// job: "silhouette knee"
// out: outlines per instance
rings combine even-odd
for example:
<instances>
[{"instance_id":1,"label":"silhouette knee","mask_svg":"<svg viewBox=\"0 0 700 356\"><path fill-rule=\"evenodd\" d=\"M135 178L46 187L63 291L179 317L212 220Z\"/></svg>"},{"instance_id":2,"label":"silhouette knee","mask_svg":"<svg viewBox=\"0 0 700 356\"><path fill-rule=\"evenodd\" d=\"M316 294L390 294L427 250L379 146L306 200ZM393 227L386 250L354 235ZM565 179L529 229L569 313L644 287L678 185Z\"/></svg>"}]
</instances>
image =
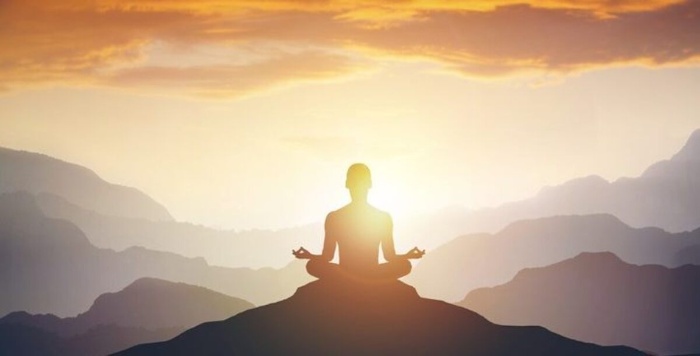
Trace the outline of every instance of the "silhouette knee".
<instances>
[{"instance_id":1,"label":"silhouette knee","mask_svg":"<svg viewBox=\"0 0 700 356\"><path fill-rule=\"evenodd\" d=\"M411 272L412 268L412 266L409 260L407 259L402 259L398 261L398 263L397 270L399 278L407 275Z\"/></svg>"},{"instance_id":2,"label":"silhouette knee","mask_svg":"<svg viewBox=\"0 0 700 356\"><path fill-rule=\"evenodd\" d=\"M407 275L411 272L412 266L408 259L395 259L387 264L383 274L383 278L397 279Z\"/></svg>"},{"instance_id":3,"label":"silhouette knee","mask_svg":"<svg viewBox=\"0 0 700 356\"><path fill-rule=\"evenodd\" d=\"M329 277L334 271L334 265L330 262L319 259L313 259L306 263L306 268L307 272L312 276L320 279Z\"/></svg>"},{"instance_id":4,"label":"silhouette knee","mask_svg":"<svg viewBox=\"0 0 700 356\"><path fill-rule=\"evenodd\" d=\"M322 267L319 265L323 262L315 259L312 259L307 262L306 267L307 273L315 277L320 278L319 274L321 274Z\"/></svg>"}]
</instances>

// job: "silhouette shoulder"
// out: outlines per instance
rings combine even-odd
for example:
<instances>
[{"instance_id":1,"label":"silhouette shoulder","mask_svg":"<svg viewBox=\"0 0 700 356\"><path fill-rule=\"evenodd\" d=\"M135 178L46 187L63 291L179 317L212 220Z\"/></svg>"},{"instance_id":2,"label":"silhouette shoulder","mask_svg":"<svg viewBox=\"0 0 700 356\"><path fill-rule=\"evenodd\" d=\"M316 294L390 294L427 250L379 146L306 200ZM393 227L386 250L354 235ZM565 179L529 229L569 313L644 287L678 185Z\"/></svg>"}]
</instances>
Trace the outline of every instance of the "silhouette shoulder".
<instances>
[{"instance_id":1,"label":"silhouette shoulder","mask_svg":"<svg viewBox=\"0 0 700 356\"><path fill-rule=\"evenodd\" d=\"M342 212L344 208L339 208L339 209L329 212L326 217L325 222L326 226L331 223L335 220L337 220L340 215L342 215Z\"/></svg>"},{"instance_id":2,"label":"silhouette shoulder","mask_svg":"<svg viewBox=\"0 0 700 356\"><path fill-rule=\"evenodd\" d=\"M374 210L376 214L385 220L391 220L392 218L390 214L390 213L387 212L382 210L375 207L373 207Z\"/></svg>"},{"instance_id":3,"label":"silhouette shoulder","mask_svg":"<svg viewBox=\"0 0 700 356\"><path fill-rule=\"evenodd\" d=\"M328 213L327 218L336 218L345 214L351 213L350 212L351 208L350 204L341 207Z\"/></svg>"},{"instance_id":4,"label":"silhouette shoulder","mask_svg":"<svg viewBox=\"0 0 700 356\"><path fill-rule=\"evenodd\" d=\"M387 212L379 209L375 207L372 207L372 214L374 221L375 221L383 225L391 226L393 225L393 221L391 215Z\"/></svg>"}]
</instances>

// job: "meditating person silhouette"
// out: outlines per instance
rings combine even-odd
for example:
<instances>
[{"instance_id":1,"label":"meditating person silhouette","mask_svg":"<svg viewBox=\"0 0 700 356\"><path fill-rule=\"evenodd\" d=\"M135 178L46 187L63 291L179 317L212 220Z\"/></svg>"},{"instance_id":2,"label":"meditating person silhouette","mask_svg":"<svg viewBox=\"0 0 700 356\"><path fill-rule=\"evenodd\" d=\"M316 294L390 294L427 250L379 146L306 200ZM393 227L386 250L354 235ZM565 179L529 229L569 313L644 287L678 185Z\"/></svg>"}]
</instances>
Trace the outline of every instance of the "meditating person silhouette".
<instances>
[{"instance_id":1,"label":"meditating person silhouette","mask_svg":"<svg viewBox=\"0 0 700 356\"><path fill-rule=\"evenodd\" d=\"M345 206L328 214L325 221L325 235L323 249L320 255L312 254L301 246L298 251L292 250L293 255L300 259L310 259L306 267L309 274L320 279L329 279L348 278L368 280L395 280L410 273L412 264L407 260L421 258L425 252L415 247L406 254L396 255L393 238L393 223L390 215L370 205L367 200L369 190L372 185L370 169L360 162L350 166L347 172L346 187L350 191L351 202ZM339 264L330 263L335 254L336 244L339 251ZM380 244L384 258L388 262L380 264L378 260Z\"/></svg>"}]
</instances>

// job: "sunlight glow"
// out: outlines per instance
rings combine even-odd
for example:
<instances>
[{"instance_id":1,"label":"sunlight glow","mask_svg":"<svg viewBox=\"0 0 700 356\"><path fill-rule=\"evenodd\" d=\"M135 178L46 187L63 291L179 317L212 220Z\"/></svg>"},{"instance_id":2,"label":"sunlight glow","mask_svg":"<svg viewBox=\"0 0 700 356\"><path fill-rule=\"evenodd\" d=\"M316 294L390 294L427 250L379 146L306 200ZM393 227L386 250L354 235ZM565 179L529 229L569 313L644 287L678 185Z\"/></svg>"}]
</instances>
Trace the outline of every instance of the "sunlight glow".
<instances>
[{"instance_id":1,"label":"sunlight glow","mask_svg":"<svg viewBox=\"0 0 700 356\"><path fill-rule=\"evenodd\" d=\"M410 205L410 197L406 195L407 191L401 185L381 183L379 184L375 183L373 188L370 191L368 199L371 204L380 209L389 213L393 217L405 215L416 209Z\"/></svg>"}]
</instances>

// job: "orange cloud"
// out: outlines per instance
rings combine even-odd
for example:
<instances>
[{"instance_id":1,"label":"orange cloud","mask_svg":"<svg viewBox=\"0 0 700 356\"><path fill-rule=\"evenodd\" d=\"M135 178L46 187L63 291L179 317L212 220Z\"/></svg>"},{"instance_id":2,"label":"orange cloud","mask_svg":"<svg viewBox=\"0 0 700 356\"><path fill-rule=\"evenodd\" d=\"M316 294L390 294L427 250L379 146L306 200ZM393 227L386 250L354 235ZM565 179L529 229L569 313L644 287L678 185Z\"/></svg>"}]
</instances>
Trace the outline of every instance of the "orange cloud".
<instances>
[{"instance_id":1,"label":"orange cloud","mask_svg":"<svg viewBox=\"0 0 700 356\"><path fill-rule=\"evenodd\" d=\"M141 10L161 11L165 9L190 11L202 13L235 13L243 11L269 11L273 12L284 11L322 12L343 13L354 13L348 18L381 20L384 16L395 17L399 13L434 11L491 11L499 7L514 5L528 5L532 7L552 9L568 9L585 10L599 14L656 10L674 4L682 3L684 0L619 0L615 1L605 0L483 0L479 1L393 0L268 0L264 1L250 0L227 1L223 0L204 0L200 1L182 0L101 0L96 3L101 9L124 8L135 8Z\"/></svg>"},{"instance_id":2,"label":"orange cloud","mask_svg":"<svg viewBox=\"0 0 700 356\"><path fill-rule=\"evenodd\" d=\"M0 53L0 77L6 83L21 85L49 82L81 82L94 76L100 71L115 63L133 62L141 58L141 50L146 43L158 37L160 33L174 32L178 29L185 29L193 23L194 15L174 12L145 13L130 11L111 11L103 12L90 8L55 8L34 2L5 1L0 12L0 47L4 48Z\"/></svg>"},{"instance_id":3,"label":"orange cloud","mask_svg":"<svg viewBox=\"0 0 700 356\"><path fill-rule=\"evenodd\" d=\"M310 81L337 78L347 74L366 69L366 64L343 56L319 52L308 51L296 54L289 54L265 61L246 64L230 65L208 65L180 67L140 66L116 71L102 78L101 84L113 86L147 89L154 89L161 93L165 91L176 93L180 92L207 97L238 97L263 90L282 86L302 80Z\"/></svg>"},{"instance_id":4,"label":"orange cloud","mask_svg":"<svg viewBox=\"0 0 700 356\"><path fill-rule=\"evenodd\" d=\"M357 58L408 57L436 61L464 75L493 76L532 70L566 72L627 63L654 65L691 62L700 55L700 0L652 0L648 1L570 0L525 1L505 0L464 2L419 0L365 1L298 0L244 1L205 0L201 1L167 0L118 1L114 0L73 0L57 2L45 0L5 0L0 7L0 77L4 89L51 83L71 83L153 88L163 86L191 93L219 96L238 95L301 80L324 79L365 69L368 62L358 63ZM204 45L229 49L248 48L248 53L239 51L229 61L207 62L208 58L189 55L180 63L148 51L155 42L194 49ZM276 52L260 54L255 48L261 42L279 47Z\"/></svg>"},{"instance_id":5,"label":"orange cloud","mask_svg":"<svg viewBox=\"0 0 700 356\"><path fill-rule=\"evenodd\" d=\"M624 63L643 63L649 65L676 63L692 60L700 55L700 1L695 0L653 11L643 12L617 13L614 17L601 18L592 13L579 10L566 11L519 6L502 7L490 12L434 12L425 14L420 21L408 22L399 27L377 30L356 39L357 45L400 55L428 58L443 62L450 68L466 74L485 75L500 75L523 70L540 70L565 72Z\"/></svg>"}]
</instances>

